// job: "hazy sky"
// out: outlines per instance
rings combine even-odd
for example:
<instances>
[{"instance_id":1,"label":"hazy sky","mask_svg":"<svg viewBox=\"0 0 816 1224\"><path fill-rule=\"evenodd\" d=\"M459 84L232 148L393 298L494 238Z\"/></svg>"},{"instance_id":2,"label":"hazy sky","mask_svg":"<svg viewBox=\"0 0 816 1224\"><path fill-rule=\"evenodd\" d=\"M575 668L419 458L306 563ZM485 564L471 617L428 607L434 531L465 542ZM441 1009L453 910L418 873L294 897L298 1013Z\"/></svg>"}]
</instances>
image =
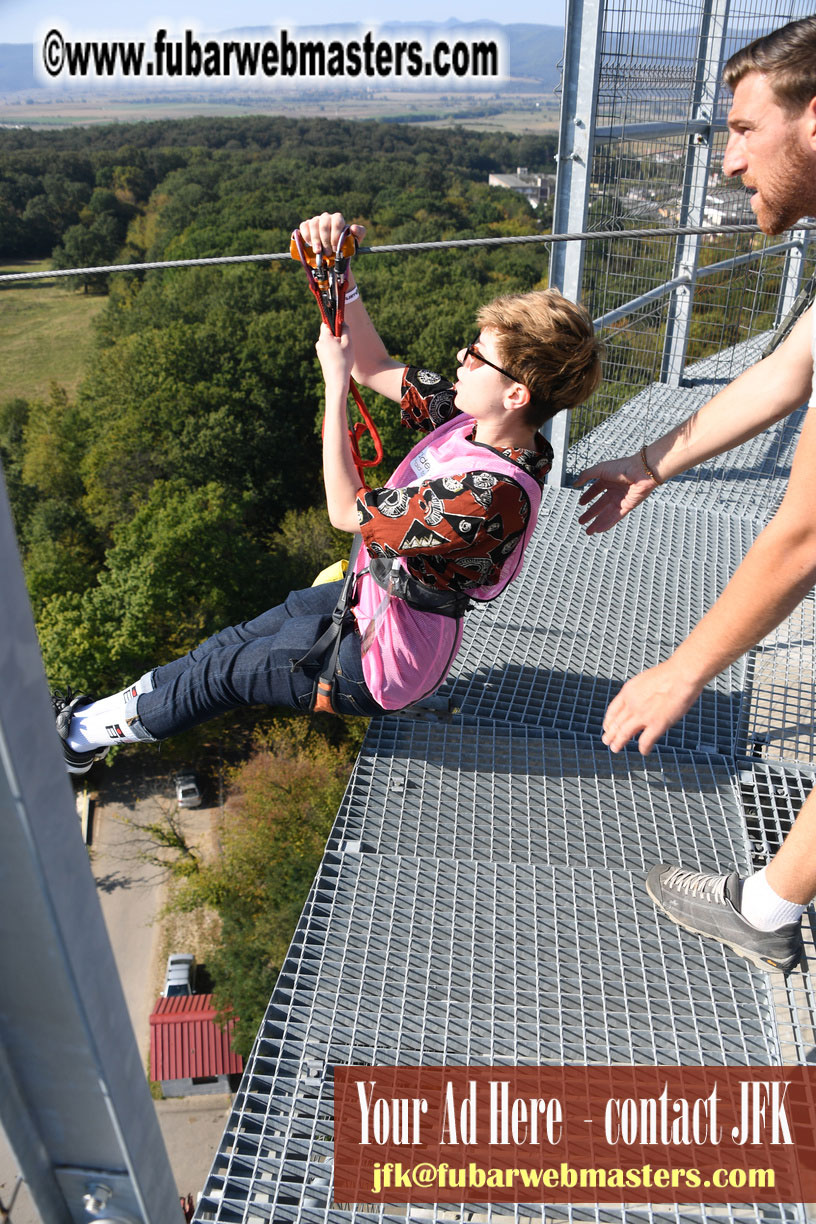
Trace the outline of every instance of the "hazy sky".
<instances>
[{"instance_id":1,"label":"hazy sky","mask_svg":"<svg viewBox=\"0 0 816 1224\"><path fill-rule=\"evenodd\" d=\"M0 43L28 43L53 26L63 31L89 35L111 32L139 36L160 27L189 27L208 32L251 26L285 25L294 29L299 25L347 21L357 22L401 20L438 22L450 18L473 21L498 18L502 23L525 22L563 26L566 0L505 0L500 6L487 0L401 0L355 0L344 7L333 0L314 0L305 6L293 0L231 0L130 0L119 7L100 0L0 0Z\"/></svg>"}]
</instances>

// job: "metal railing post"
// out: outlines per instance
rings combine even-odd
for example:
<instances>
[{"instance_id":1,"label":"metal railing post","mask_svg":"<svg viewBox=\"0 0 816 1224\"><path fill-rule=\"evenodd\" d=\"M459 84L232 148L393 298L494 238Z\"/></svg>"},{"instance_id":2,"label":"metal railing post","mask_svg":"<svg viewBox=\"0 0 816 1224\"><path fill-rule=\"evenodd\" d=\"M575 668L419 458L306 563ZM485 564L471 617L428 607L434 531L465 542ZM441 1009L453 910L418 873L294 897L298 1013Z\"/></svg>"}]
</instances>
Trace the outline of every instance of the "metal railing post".
<instances>
[{"instance_id":1,"label":"metal railing post","mask_svg":"<svg viewBox=\"0 0 816 1224\"><path fill-rule=\"evenodd\" d=\"M42 1220L48 1224L86 1224L90 1216L121 1224L180 1224L179 1200L127 1009L80 830L73 793L64 766L18 554L4 482L0 478L0 553L3 575L0 653L0 827L2 834L0 861L0 1118Z\"/></svg>"},{"instance_id":2,"label":"metal railing post","mask_svg":"<svg viewBox=\"0 0 816 1224\"><path fill-rule=\"evenodd\" d=\"M673 386L680 386L688 348L695 277L701 244L700 235L688 235L677 239L673 277L683 280L673 293L668 314L661 369L661 380ZM690 120L694 123L702 120L713 126L716 101L720 82L729 0L705 0L701 21ZM679 221L679 226L699 226L703 223L712 149L712 127L706 132L697 131L687 136L685 167Z\"/></svg>"},{"instance_id":3,"label":"metal railing post","mask_svg":"<svg viewBox=\"0 0 816 1224\"><path fill-rule=\"evenodd\" d=\"M786 255L776 313L775 326L778 327L792 307L801 287L809 237L809 230L796 228L790 232L790 237L795 240L797 245L790 248Z\"/></svg>"},{"instance_id":4,"label":"metal railing post","mask_svg":"<svg viewBox=\"0 0 816 1224\"><path fill-rule=\"evenodd\" d=\"M553 225L553 233L577 233L586 230L600 70L601 34L605 0L570 0L567 13L557 173ZM585 244L577 242L559 242L552 245L549 283L574 302L580 299ZM555 454L553 467L548 477L549 484L564 485L569 439L569 412L562 411L544 427Z\"/></svg>"}]
</instances>

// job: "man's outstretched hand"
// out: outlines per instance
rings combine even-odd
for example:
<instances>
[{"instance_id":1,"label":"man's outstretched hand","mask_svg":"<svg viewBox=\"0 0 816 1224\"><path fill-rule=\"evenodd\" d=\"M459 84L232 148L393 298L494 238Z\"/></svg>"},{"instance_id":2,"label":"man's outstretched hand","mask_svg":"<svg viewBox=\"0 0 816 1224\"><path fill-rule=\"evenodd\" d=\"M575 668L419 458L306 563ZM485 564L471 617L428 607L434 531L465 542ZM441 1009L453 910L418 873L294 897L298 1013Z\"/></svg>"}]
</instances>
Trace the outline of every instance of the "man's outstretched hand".
<instances>
[{"instance_id":1,"label":"man's outstretched hand","mask_svg":"<svg viewBox=\"0 0 816 1224\"><path fill-rule=\"evenodd\" d=\"M657 482L645 473L640 455L600 463L582 471L572 484L577 487L590 483L579 498L579 505L590 507L579 517L579 523L586 526L586 533L590 535L609 530L646 499L657 486Z\"/></svg>"},{"instance_id":2,"label":"man's outstretched hand","mask_svg":"<svg viewBox=\"0 0 816 1224\"><path fill-rule=\"evenodd\" d=\"M609 705L604 718L602 741L614 752L620 751L634 736L639 735L638 747L642 754L648 754L658 739L685 714L700 694L702 688L685 678L677 664L669 660L631 678Z\"/></svg>"}]
</instances>

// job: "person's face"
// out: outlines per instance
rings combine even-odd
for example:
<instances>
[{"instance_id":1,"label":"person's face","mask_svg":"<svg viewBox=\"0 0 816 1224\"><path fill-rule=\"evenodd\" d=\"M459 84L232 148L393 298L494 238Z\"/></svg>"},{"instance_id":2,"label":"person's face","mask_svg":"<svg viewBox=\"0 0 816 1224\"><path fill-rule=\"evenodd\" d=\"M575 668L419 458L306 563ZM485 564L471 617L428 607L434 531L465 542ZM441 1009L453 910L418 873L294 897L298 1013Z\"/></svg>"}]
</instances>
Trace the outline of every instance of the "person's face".
<instances>
[{"instance_id":1,"label":"person's face","mask_svg":"<svg viewBox=\"0 0 816 1224\"><path fill-rule=\"evenodd\" d=\"M765 234L779 234L816 209L816 147L813 140L812 107L805 108L800 115L793 115L780 106L766 77L762 73L750 72L736 86L728 119L729 137L723 161L723 171L730 176L741 175L745 187L752 190L751 205L760 228Z\"/></svg>"},{"instance_id":2,"label":"person's face","mask_svg":"<svg viewBox=\"0 0 816 1224\"><path fill-rule=\"evenodd\" d=\"M495 333L490 329L482 329L473 346L491 365L487 364L463 348L457 354L459 365L455 386L457 408L469 415L478 416L483 408L495 405L501 402L505 393L513 386L512 380L492 367L504 365L498 350Z\"/></svg>"}]
</instances>

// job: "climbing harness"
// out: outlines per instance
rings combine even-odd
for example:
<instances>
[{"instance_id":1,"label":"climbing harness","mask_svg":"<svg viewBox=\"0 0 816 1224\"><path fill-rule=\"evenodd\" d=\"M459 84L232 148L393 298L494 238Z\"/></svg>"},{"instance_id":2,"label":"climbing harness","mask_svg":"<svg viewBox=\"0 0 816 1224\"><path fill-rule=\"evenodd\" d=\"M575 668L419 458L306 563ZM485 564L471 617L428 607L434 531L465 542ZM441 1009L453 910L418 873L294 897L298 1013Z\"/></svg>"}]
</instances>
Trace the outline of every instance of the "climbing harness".
<instances>
[{"instance_id":1,"label":"climbing harness","mask_svg":"<svg viewBox=\"0 0 816 1224\"><path fill-rule=\"evenodd\" d=\"M297 229L293 231L290 244L291 257L300 261L306 273L308 285L318 304L323 321L337 338L341 335L344 319L349 260L356 253L357 243L348 225L341 233L337 254L315 253ZM367 410L355 380L350 378L349 391L363 419L349 427L352 457L362 484L366 484L363 473L364 468L377 466L383 459L383 449L376 427ZM364 459L360 454L359 443L367 433L374 447L374 458Z\"/></svg>"},{"instance_id":2,"label":"climbing harness","mask_svg":"<svg viewBox=\"0 0 816 1224\"><path fill-rule=\"evenodd\" d=\"M335 713L334 698L336 685L338 657L344 629L352 615L351 603L355 582L354 564L362 543L362 537L358 534L354 538L341 594L333 611L331 623L304 656L292 662L291 671L298 671L306 667L318 667L319 671L314 685L310 706L312 712Z\"/></svg>"},{"instance_id":3,"label":"climbing harness","mask_svg":"<svg viewBox=\"0 0 816 1224\"><path fill-rule=\"evenodd\" d=\"M463 592L450 589L436 589L425 586L410 575L401 565L398 559L371 556L369 560L368 571L377 585L391 596L402 599L408 606L418 611L429 611L443 616L459 619L473 607L473 601Z\"/></svg>"}]
</instances>

